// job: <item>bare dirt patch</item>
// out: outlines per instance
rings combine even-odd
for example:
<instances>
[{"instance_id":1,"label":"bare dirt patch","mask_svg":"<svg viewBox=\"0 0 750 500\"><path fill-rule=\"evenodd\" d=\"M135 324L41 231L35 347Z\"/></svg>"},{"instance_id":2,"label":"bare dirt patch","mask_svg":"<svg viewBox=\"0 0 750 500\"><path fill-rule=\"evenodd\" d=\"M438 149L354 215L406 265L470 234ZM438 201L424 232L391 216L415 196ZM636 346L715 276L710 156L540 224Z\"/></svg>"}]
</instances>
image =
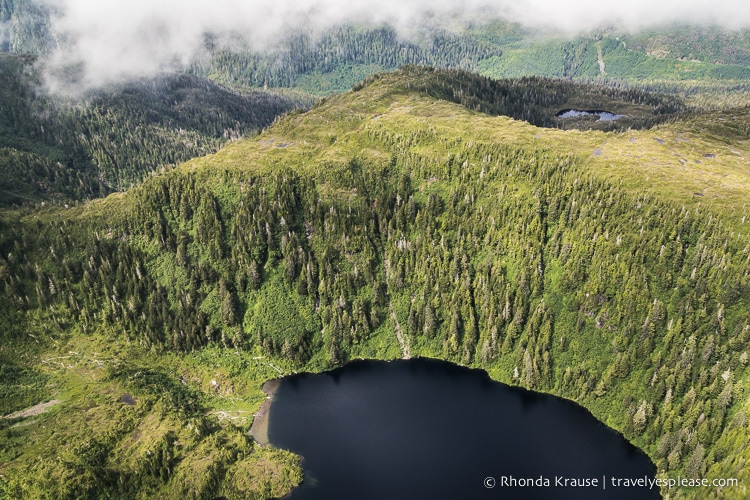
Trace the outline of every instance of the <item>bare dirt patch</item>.
<instances>
[{"instance_id":1,"label":"bare dirt patch","mask_svg":"<svg viewBox=\"0 0 750 500\"><path fill-rule=\"evenodd\" d=\"M60 400L52 400L45 403L41 403L24 410L18 411L2 417L8 419L25 418L38 415L43 413L52 407L60 403Z\"/></svg>"}]
</instances>

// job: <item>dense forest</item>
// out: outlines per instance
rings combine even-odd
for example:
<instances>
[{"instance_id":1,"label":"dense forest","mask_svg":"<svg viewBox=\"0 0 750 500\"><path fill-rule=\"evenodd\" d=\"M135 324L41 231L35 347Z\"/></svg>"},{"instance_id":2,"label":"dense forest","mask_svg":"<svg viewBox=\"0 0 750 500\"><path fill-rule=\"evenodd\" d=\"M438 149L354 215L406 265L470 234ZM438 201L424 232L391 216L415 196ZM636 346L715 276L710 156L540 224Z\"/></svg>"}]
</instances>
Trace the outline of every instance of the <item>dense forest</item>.
<instances>
[{"instance_id":1,"label":"dense forest","mask_svg":"<svg viewBox=\"0 0 750 500\"><path fill-rule=\"evenodd\" d=\"M91 92L74 99L50 96L43 91L41 77L34 67L34 57L0 54L0 147L4 153L0 157L0 205L12 205L42 200L84 200L102 196L128 187L161 168L216 151L223 144L257 131L273 122L277 116L296 107L308 106L312 100L262 91L239 94L207 80L187 75L172 75Z\"/></svg>"},{"instance_id":2,"label":"dense forest","mask_svg":"<svg viewBox=\"0 0 750 500\"><path fill-rule=\"evenodd\" d=\"M362 82L351 92L330 98L307 113L291 113L263 133L144 181L127 193L69 210L52 209L17 218L0 217L0 264L2 324L3 415L51 398L50 384L69 399L56 414L88 426L50 433L41 429L49 417L5 419L0 427L0 491L12 499L45 494L66 499L137 496L264 498L279 496L302 478L293 456L252 444L238 423L217 417L212 408L228 414L243 394L260 400L258 387L241 387L243 376L259 382L281 372L326 370L356 357L383 358L431 356L486 369L495 379L574 399L649 453L662 477L749 477L743 464L748 455L746 380L750 334L750 265L744 204L657 191L608 178L618 162L600 163L576 143L579 138L614 138L613 132L544 129L493 114L510 109L501 99L505 91L529 98L528 110L538 109L538 88L551 83L537 79L498 83L461 72L409 67ZM692 130L688 120L635 131L623 141L658 150L671 130ZM675 490L668 493L679 498L739 498L745 490ZM733 148L744 148L748 137L746 111L733 129ZM659 98L636 92L628 98L658 110ZM117 399L123 392L139 401L134 407ZM30 432L46 436L42 448Z\"/></svg>"},{"instance_id":3,"label":"dense forest","mask_svg":"<svg viewBox=\"0 0 750 500\"><path fill-rule=\"evenodd\" d=\"M49 52L54 45L54 37L51 25L51 14L49 5L31 0L0 0L0 24L4 28L0 32L0 51L21 54L44 54Z\"/></svg>"},{"instance_id":4,"label":"dense forest","mask_svg":"<svg viewBox=\"0 0 750 500\"><path fill-rule=\"evenodd\" d=\"M750 248L748 238L750 106L750 37L747 30L673 25L630 33L608 28L573 36L537 31L504 21L431 26L407 37L387 25L351 25L289 32L269 48L252 47L243 38L204 34L204 51L172 74L59 96L45 89L46 57L70 41L54 32L58 6L33 0L0 0L0 498L280 498L303 479L300 456L255 443L247 431L265 396L260 385L282 374L331 369L356 358L435 357L486 370L494 379L575 400L649 454L661 477L738 478L739 488L679 488L661 492L670 498L747 498L749 449L747 386L750 332ZM603 110L622 115L617 121L557 117L565 109Z\"/></svg>"},{"instance_id":5,"label":"dense forest","mask_svg":"<svg viewBox=\"0 0 750 500\"><path fill-rule=\"evenodd\" d=\"M194 73L211 77L230 85L244 85L256 87L292 87L297 86L316 93L334 90L346 90L368 74L409 64L428 65L476 70L478 61L501 53L498 48L464 34L440 32L419 42L403 40L393 28L384 26L374 28L343 26L326 31L322 36L315 36L311 33L296 33L284 40L281 50L271 54L254 51L248 46L244 50L230 49L208 42L209 57L196 62L191 69Z\"/></svg>"},{"instance_id":6,"label":"dense forest","mask_svg":"<svg viewBox=\"0 0 750 500\"><path fill-rule=\"evenodd\" d=\"M207 41L208 56L197 59L189 71L210 77L230 86L295 87L317 94L344 91L369 74L410 64L427 65L476 71L487 76L513 78L528 76L563 78L585 81L604 79L637 85L651 81L672 80L742 81L750 77L750 46L746 32L736 33L717 28L712 31L712 47L719 51L722 42L735 50L724 57L711 57L714 53L687 58L683 53L701 43L678 36L686 30L661 30L661 37L632 37L615 31L581 35L574 38L559 36L539 36L510 23L497 22L484 25L467 25L461 30L436 30L427 35L405 40L391 27L336 27L319 34L295 33L285 38L276 50L268 52L254 50L239 42L228 47ZM661 52L645 43L660 40Z\"/></svg>"}]
</instances>

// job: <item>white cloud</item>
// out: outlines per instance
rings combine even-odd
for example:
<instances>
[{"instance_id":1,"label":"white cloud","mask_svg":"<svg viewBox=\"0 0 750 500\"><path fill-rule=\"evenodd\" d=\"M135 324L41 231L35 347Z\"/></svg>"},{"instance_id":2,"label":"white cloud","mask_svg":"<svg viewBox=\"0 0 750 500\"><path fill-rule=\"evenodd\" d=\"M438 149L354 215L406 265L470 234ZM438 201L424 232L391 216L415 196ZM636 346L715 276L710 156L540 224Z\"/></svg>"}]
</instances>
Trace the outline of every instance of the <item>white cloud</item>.
<instances>
[{"instance_id":1,"label":"white cloud","mask_svg":"<svg viewBox=\"0 0 750 500\"><path fill-rule=\"evenodd\" d=\"M63 44L48 62L53 70L76 64L81 86L90 87L140 76L151 76L188 60L201 49L204 34L208 32L220 35L230 33L240 34L255 46L273 44L285 30L296 27L319 28L347 21L391 24L406 37L425 15L486 19L493 16L502 16L529 26L543 26L570 32L593 28L603 24L615 24L632 29L653 24L688 21L706 23L718 23L733 28L750 27L750 4L744 0L683 0L632 0L628 2L603 2L599 0L577 0L570 2L555 0L382 0L375 2L349 0L47 0L59 14L53 20L53 26Z\"/></svg>"},{"instance_id":2,"label":"white cloud","mask_svg":"<svg viewBox=\"0 0 750 500\"><path fill-rule=\"evenodd\" d=\"M719 24L732 29L750 27L750 4L743 0L727 0L719 2L714 0L632 0L625 2L603 2L599 0L575 0L571 2L548 0L525 0L521 2L514 2L511 16L520 22L530 25L546 25L566 31L575 31L606 24L614 24L631 29L637 29L645 26L679 22L688 22L700 24Z\"/></svg>"}]
</instances>

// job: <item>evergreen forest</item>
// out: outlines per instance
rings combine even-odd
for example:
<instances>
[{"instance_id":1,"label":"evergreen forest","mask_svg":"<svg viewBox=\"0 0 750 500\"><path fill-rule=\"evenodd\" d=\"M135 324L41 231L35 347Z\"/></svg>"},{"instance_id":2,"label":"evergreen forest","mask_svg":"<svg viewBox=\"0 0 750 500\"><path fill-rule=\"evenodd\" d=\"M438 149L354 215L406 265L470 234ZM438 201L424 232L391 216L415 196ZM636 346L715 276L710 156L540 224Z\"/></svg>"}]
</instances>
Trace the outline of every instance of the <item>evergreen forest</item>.
<instances>
[{"instance_id":1,"label":"evergreen forest","mask_svg":"<svg viewBox=\"0 0 750 500\"><path fill-rule=\"evenodd\" d=\"M407 38L388 25L354 24L289 32L273 51L207 32L202 51L175 71L76 92L53 92L45 76L48 57L67 42L54 34L55 4L28 0L0 0L0 499L282 498L303 481L303 458L256 441L248 432L266 397L264 382L292 373L328 371L356 359L436 358L487 371L492 379L575 401L649 455L660 478L738 479L739 486L662 489L664 499L740 499L748 497L750 336L750 37L747 30L675 25L632 32L604 28L573 36L537 31L507 21L438 25ZM567 110L591 110L594 114L563 118ZM605 110L618 119L599 120Z\"/></svg>"},{"instance_id":2,"label":"evergreen forest","mask_svg":"<svg viewBox=\"0 0 750 500\"><path fill-rule=\"evenodd\" d=\"M305 112L291 112L258 136L231 143L214 154L188 161L119 194L78 206L5 211L1 220L2 333L3 407L2 490L10 499L49 495L60 498L224 496L231 499L279 497L302 478L298 458L286 452L257 446L245 433L261 400L260 383L281 373L327 370L354 358L435 357L487 370L495 379L576 400L648 453L663 477L747 477L743 463L748 449L746 383L750 329L750 254L748 250L746 149L750 116L746 110L695 117L680 114L680 102L648 94L577 88L576 94L652 109L653 117L624 131L572 130L532 125L546 102L536 90L554 80L495 81L463 72L411 66L367 80ZM498 96L526 92L526 122ZM37 402L60 401L37 417L11 416ZM702 489L700 498L740 498L744 493ZM635 176L631 156L648 158ZM48 425L52 418L71 422L63 429ZM696 492L673 490L669 494L689 498Z\"/></svg>"}]
</instances>

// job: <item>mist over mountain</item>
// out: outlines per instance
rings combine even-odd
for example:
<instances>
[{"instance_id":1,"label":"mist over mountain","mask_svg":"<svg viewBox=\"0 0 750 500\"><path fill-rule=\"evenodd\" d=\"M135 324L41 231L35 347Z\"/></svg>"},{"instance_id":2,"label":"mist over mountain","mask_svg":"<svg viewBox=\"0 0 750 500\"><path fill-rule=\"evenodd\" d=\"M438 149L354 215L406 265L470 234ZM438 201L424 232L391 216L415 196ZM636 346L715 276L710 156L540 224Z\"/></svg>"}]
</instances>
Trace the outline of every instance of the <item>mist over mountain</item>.
<instances>
[{"instance_id":1,"label":"mist over mountain","mask_svg":"<svg viewBox=\"0 0 750 500\"><path fill-rule=\"evenodd\" d=\"M257 91L239 94L204 78L182 74L140 80L88 93L75 102L39 93L39 77L32 64L33 58L0 53L0 189L0 207L48 200L77 201L105 195L114 190L125 189L157 169L216 151L224 144L271 124L277 116L292 109L304 106L310 102L270 92Z\"/></svg>"},{"instance_id":2,"label":"mist over mountain","mask_svg":"<svg viewBox=\"0 0 750 500\"><path fill-rule=\"evenodd\" d=\"M386 26L393 28L400 40L418 44L442 31L450 32L501 18L523 29L541 30L569 36L614 26L621 30L635 32L646 27L684 23L738 30L750 27L750 7L744 2L734 1L718 3L701 0L685 2L649 2L645 0L613 4L582 0L562 3L549 0L500 1L472 0L459 2L455 0L413 1L384 0L375 8L367 4L327 0L308 0L296 2L267 2L230 0L179 2L175 0L151 2L145 0L99 2L88 0L8 0L0 9L0 39L7 49L20 48L19 37L34 38L33 48L40 50L43 43L49 43L44 61L47 71L47 83L52 90L69 92L71 84L76 88L88 88L175 71L206 55L207 36L216 47L231 49L241 44L244 50L270 52L284 50L284 42L291 33L303 32L313 39L335 26L354 24L372 28ZM36 21L30 22L17 12L33 16Z\"/></svg>"}]
</instances>

